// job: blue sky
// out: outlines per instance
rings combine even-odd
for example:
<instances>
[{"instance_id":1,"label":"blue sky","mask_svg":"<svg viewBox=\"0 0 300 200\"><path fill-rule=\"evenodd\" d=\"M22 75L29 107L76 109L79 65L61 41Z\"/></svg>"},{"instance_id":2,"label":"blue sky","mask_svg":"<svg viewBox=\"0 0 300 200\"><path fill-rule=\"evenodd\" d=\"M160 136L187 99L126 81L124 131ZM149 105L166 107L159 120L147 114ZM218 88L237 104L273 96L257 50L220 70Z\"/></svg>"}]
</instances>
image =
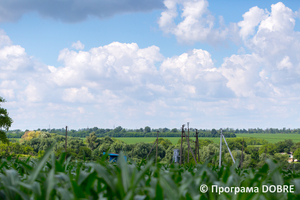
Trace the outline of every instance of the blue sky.
<instances>
[{"instance_id":1,"label":"blue sky","mask_svg":"<svg viewBox=\"0 0 300 200\"><path fill-rule=\"evenodd\" d=\"M148 126L155 128L160 127L178 128L188 120L193 128L211 128L230 127L234 128L277 127L298 128L300 117L298 117L300 80L299 51L300 46L299 27L299 3L295 1L238 1L174 0L138 1L134 0L112 1L78 1L74 0L62 1L45 1L14 0L0 4L0 95L8 101L1 106L7 108L14 121L12 128L29 129L54 127L60 128L66 125L74 129L95 126L109 128L120 125L126 128L136 128Z\"/></svg>"}]
</instances>

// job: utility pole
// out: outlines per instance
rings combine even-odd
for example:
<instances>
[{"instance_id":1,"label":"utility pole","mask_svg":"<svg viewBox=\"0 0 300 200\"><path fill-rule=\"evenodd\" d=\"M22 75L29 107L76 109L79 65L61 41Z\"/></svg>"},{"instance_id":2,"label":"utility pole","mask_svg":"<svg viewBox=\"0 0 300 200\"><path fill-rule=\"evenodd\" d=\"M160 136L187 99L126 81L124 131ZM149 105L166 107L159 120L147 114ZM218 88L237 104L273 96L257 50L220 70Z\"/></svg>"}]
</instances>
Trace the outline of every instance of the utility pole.
<instances>
[{"instance_id":1,"label":"utility pole","mask_svg":"<svg viewBox=\"0 0 300 200\"><path fill-rule=\"evenodd\" d=\"M65 152L67 152L67 127L66 125L65 136ZM67 156L66 154L65 158L66 160L66 156Z\"/></svg>"},{"instance_id":2,"label":"utility pole","mask_svg":"<svg viewBox=\"0 0 300 200\"><path fill-rule=\"evenodd\" d=\"M194 159L195 163L196 165L197 163L197 162L193 152L191 149L189 142L189 140L187 140L188 146L188 147L190 150ZM184 133L185 135L185 132ZM185 136L186 138L186 135Z\"/></svg>"},{"instance_id":3,"label":"utility pole","mask_svg":"<svg viewBox=\"0 0 300 200\"><path fill-rule=\"evenodd\" d=\"M187 122L188 130L188 135L187 140L189 140L189 122ZM189 162L189 152L190 152L188 147L188 164Z\"/></svg>"},{"instance_id":4,"label":"utility pole","mask_svg":"<svg viewBox=\"0 0 300 200\"><path fill-rule=\"evenodd\" d=\"M183 139L184 125L182 125L182 131L181 138L181 142L180 155L180 164L181 166L183 159L182 161L182 156L183 152L182 151Z\"/></svg>"},{"instance_id":5,"label":"utility pole","mask_svg":"<svg viewBox=\"0 0 300 200\"><path fill-rule=\"evenodd\" d=\"M153 148L156 143L156 161L157 163L157 159L158 145L158 135L159 131L157 131L157 139L156 140L153 144L146 158L146 161L148 157L152 151Z\"/></svg>"},{"instance_id":6,"label":"utility pole","mask_svg":"<svg viewBox=\"0 0 300 200\"><path fill-rule=\"evenodd\" d=\"M157 160L158 150L158 135L159 131L157 131L157 135L156 144L156 162L157 164Z\"/></svg>"},{"instance_id":7,"label":"utility pole","mask_svg":"<svg viewBox=\"0 0 300 200\"><path fill-rule=\"evenodd\" d=\"M198 155L198 163L200 161L199 148L198 132L198 131L196 128L196 138L195 145L196 143L195 148L195 155L197 159L197 153Z\"/></svg>"},{"instance_id":8,"label":"utility pole","mask_svg":"<svg viewBox=\"0 0 300 200\"><path fill-rule=\"evenodd\" d=\"M222 130L221 128L220 141L220 146L219 159L219 168L221 168L221 164L222 154Z\"/></svg>"}]
</instances>

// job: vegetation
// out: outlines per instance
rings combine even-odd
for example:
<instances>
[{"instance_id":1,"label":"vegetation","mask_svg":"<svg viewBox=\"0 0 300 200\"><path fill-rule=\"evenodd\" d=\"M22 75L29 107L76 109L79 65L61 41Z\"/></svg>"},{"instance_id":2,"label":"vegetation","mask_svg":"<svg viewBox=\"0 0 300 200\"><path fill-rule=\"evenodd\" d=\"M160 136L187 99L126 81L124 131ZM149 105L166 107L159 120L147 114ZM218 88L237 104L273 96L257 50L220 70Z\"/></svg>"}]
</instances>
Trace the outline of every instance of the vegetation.
<instances>
[{"instance_id":1,"label":"vegetation","mask_svg":"<svg viewBox=\"0 0 300 200\"><path fill-rule=\"evenodd\" d=\"M107 136L112 137L156 137L157 131L159 132L160 137L181 137L181 131L175 128L171 130L167 128L151 129L148 125L144 128L136 129L125 129L119 126L114 129L102 129L97 127L84 129L72 130L68 131L68 135L74 137L79 137L84 138L90 135L90 133L95 133L95 137L103 137ZM202 129L204 130L199 130L199 137L220 137L220 131L216 131L215 129L209 130ZM65 135L65 128L60 129L50 129L52 130L39 129L35 131L40 131L52 133L55 133L59 135ZM21 130L8 131L6 135L10 138L19 138L23 135ZM236 137L234 133L225 132L222 133L227 137ZM194 137L196 133L196 129L192 128L190 130L190 136Z\"/></svg>"},{"instance_id":2,"label":"vegetation","mask_svg":"<svg viewBox=\"0 0 300 200\"><path fill-rule=\"evenodd\" d=\"M151 160L147 162L143 161L137 163L131 160L127 164L121 155L116 163L110 163L106 161L107 157L103 157L97 162L90 162L82 161L72 162L70 157L65 160L65 155L63 152L57 160L55 154L51 154L53 146L47 150L42 158L38 160L30 159L25 160L8 158L0 160L0 198L6 200L12 199L16 200L31 199L169 199L173 200L180 199L300 199L300 173L289 170L282 170L277 164L270 160L266 160L266 162L259 170L238 168L238 164L223 166L220 168L211 165L207 162L202 165L170 165L162 164L154 165ZM239 193L211 192L212 185L216 185L220 187L256 187L260 189L256 192L248 193L237 192ZM262 185L294 185L294 193L262 192ZM205 193L201 193L198 187L202 184L206 184L210 190Z\"/></svg>"},{"instance_id":3,"label":"vegetation","mask_svg":"<svg viewBox=\"0 0 300 200\"><path fill-rule=\"evenodd\" d=\"M6 136L6 132L1 129L4 128L7 132L9 128L10 128L13 121L8 115L8 114L7 110L1 107L0 106L0 141L2 141L4 143L8 143L9 141ZM1 96L0 98L0 103L6 102L5 101ZM1 106L1 103L0 105Z\"/></svg>"},{"instance_id":4,"label":"vegetation","mask_svg":"<svg viewBox=\"0 0 300 200\"><path fill-rule=\"evenodd\" d=\"M289 155L290 151L297 153L300 146L300 143L295 143L291 140L287 140L272 144L263 139L249 138L227 138L227 142L232 152L234 159L240 159L243 151L243 163L240 164L244 168L259 168L263 166L267 158L276 160L281 167L285 169L291 168L296 169L300 168L300 163L292 166L288 162ZM122 151L131 159L136 162L139 162L147 157L155 141L153 137L151 142L147 143L141 142L134 144L128 144L120 140L108 137L99 138L92 132L84 141L80 138L68 137L67 157L72 157L72 160L85 158L87 160L96 161L102 158L104 152L120 153ZM11 156L15 158L19 156L25 157L31 156L37 158L42 156L47 149L54 145L53 149L56 156L61 155L65 150L65 137L60 135L39 131L31 131L23 135L21 141L9 145L5 144L0 145L2 152L1 156L4 158ZM199 159L197 157L197 163L203 163L210 158L209 164L216 164L219 159L219 144L207 139L199 139L200 150ZM173 149L180 149L181 143L180 139L175 143L166 138L159 138L158 153L158 161L163 164L170 164L173 160ZM188 163L188 148L187 141L183 140L183 162ZM224 143L223 148L224 162L232 163L230 155ZM195 142L190 138L190 147L195 154ZM155 157L155 149L150 153L149 158ZM190 151L190 163L195 163ZM211 158L216 155L215 159L211 159Z\"/></svg>"},{"instance_id":5,"label":"vegetation","mask_svg":"<svg viewBox=\"0 0 300 200\"><path fill-rule=\"evenodd\" d=\"M274 142L281 134L272 134L273 144L260 133L259 138L248 137L256 134L243 133L236 138L236 131L228 129L223 132L226 138L233 157L236 162L234 163L224 143L222 149L222 167L218 169L219 157L219 140L220 132L214 129L210 130L199 130L199 143L200 149L195 161L191 152L196 154L194 141L195 129L190 129L190 138L189 143L192 152L188 151L188 142L184 137L182 145L180 138L181 132L174 128L170 130L166 128L155 130L148 127L132 130L126 130L119 126L114 129L97 129L71 130L65 153L65 137L61 135L66 130L62 129L24 131L8 131L12 121L5 109L0 108L0 128L5 128L9 137L13 138L9 143L4 131L0 132L0 186L0 199L234 199L298 199L300 195L300 163L288 163L289 153L294 151L294 159L300 160L300 143L290 139ZM200 184L206 184L211 188L212 184L222 187L260 187L264 185L295 185L296 193L264 193L260 191L252 193L222 193L213 192L201 193L199 189ZM183 165L174 164L173 155L174 149L180 149L181 145L183 149L182 159ZM103 152L119 153L120 155L117 163L108 163L107 158L108 154ZM120 140L125 136L135 137L141 141L146 139L149 141L130 144ZM156 136L156 131L160 131L160 135L168 138L158 138L158 148L152 151L156 140L150 138ZM157 153L158 159L158 164L154 165L152 161ZM124 162L123 152L127 156L129 163ZM85 140L74 136L85 136ZM1 97L0 102L5 102Z\"/></svg>"}]
</instances>

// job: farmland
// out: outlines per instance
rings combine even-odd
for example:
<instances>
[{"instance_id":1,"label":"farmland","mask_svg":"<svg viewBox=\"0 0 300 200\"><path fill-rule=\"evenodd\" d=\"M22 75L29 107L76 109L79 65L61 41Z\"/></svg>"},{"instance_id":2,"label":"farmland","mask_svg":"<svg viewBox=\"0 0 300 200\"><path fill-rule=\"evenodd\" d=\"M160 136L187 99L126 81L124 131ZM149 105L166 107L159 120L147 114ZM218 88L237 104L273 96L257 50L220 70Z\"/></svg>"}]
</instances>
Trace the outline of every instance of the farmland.
<instances>
[{"instance_id":1,"label":"farmland","mask_svg":"<svg viewBox=\"0 0 300 200\"><path fill-rule=\"evenodd\" d=\"M0 195L1 199L81 199L170 199L174 200L187 199L299 199L300 187L299 176L299 172L293 172L290 170L283 170L276 164L269 159L260 169L252 170L239 168L237 164L219 167L205 164L193 166L183 165L168 165L156 164L152 161L143 161L139 163L126 162L121 155L116 164L107 162L105 155L99 162L71 162L70 157L65 161L63 152L58 159L51 153L53 146L48 149L40 160L34 160L30 159L24 160L13 159L9 158L0 160ZM262 192L263 185L285 185L292 188L289 192ZM235 190L228 192L223 190L213 191L213 185L224 188L252 188L252 192L242 192ZM208 190L204 191L199 186L207 185Z\"/></svg>"},{"instance_id":2,"label":"farmland","mask_svg":"<svg viewBox=\"0 0 300 200\"><path fill-rule=\"evenodd\" d=\"M181 144L177 144L180 137L163 137L158 139L158 146L151 151L155 137L97 137L95 133L91 133L88 137L82 138L69 136L66 151L65 149L65 136L41 131L30 131L23 136L21 142L13 142L9 144L0 144L1 155L0 166L0 199L173 199L285 199L299 199L300 177L300 163L288 164L288 155L280 152L298 151L299 156L300 142L298 145L298 134L240 134L235 138L227 138L227 143L232 152L233 158L238 162L234 163L224 144L222 152L222 167L219 169L219 137L199 137L200 150L197 158L193 159L193 155L189 154L187 140L183 141L182 150L182 165L173 164L173 149L180 148ZM262 185L284 185L294 185L294 193L262 193ZM219 193L211 191L213 183L219 187L227 187L260 188L255 192L225 193L223 189ZM108 161L107 154L102 154L107 151L121 154L116 164ZM244 142L250 147L261 147L259 148L245 148L243 154L243 162L239 162ZM203 193L199 192L199 188L202 184L206 184L210 191ZM190 142L191 152L195 152L195 143ZM122 153L125 153L128 163L123 158ZM157 150L157 165L155 160ZM290 138L295 141L289 140L281 141ZM259 139L248 138L252 136Z\"/></svg>"},{"instance_id":3,"label":"farmland","mask_svg":"<svg viewBox=\"0 0 300 200\"><path fill-rule=\"evenodd\" d=\"M289 139L293 140L294 143L300 142L300 134L236 134L237 138L243 138L243 137L247 138L251 137L255 138L264 139L268 141L270 143L275 143L280 141L284 141L285 139ZM153 142L155 139L155 137L121 137L116 139L123 141L128 144L133 144L141 142ZM199 137L199 140L204 139L206 139L214 141L214 143L219 143L220 141L219 137L215 138L209 137ZM171 141L173 143L171 144L176 144L180 138L181 137L162 137ZM192 137L190 138L194 140L194 137Z\"/></svg>"}]
</instances>

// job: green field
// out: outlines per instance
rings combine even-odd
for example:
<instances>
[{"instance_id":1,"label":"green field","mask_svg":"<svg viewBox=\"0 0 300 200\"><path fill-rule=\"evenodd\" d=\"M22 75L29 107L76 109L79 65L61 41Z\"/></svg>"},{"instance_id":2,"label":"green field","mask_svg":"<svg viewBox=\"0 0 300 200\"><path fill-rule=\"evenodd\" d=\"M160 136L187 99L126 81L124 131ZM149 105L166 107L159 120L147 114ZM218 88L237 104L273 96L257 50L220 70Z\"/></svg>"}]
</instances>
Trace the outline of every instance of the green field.
<instances>
[{"instance_id":1,"label":"green field","mask_svg":"<svg viewBox=\"0 0 300 200\"><path fill-rule=\"evenodd\" d=\"M287 139L291 139L294 143L300 142L300 134L236 134L237 137L250 137L264 139L271 143L276 143L280 141L283 141Z\"/></svg>"},{"instance_id":2,"label":"green field","mask_svg":"<svg viewBox=\"0 0 300 200\"><path fill-rule=\"evenodd\" d=\"M292 139L292 141L296 143L299 142L300 142L300 134L236 134L237 137L248 137L259 138L264 139L271 143L275 143L280 141L284 141L286 139ZM122 137L118 138L115 138L129 144L134 144L140 142L152 142L157 138L153 137ZM180 138L181 137L163 137L164 139L168 139L174 144L176 144ZM199 137L199 139L206 139L214 141L215 143L219 143L220 139L219 138Z\"/></svg>"}]
</instances>

